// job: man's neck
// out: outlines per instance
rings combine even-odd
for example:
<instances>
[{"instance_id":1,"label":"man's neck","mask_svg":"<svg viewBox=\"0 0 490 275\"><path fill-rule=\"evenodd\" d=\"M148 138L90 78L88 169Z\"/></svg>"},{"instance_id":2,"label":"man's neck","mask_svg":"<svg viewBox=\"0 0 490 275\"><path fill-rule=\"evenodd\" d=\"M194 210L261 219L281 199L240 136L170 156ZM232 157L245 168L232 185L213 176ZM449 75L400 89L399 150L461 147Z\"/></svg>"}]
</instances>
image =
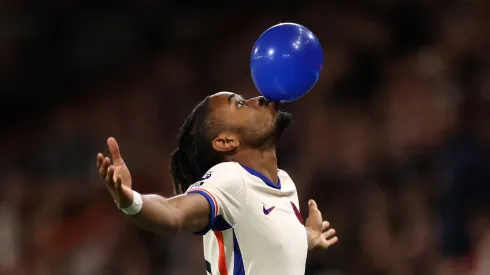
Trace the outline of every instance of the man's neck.
<instances>
[{"instance_id":1,"label":"man's neck","mask_svg":"<svg viewBox=\"0 0 490 275\"><path fill-rule=\"evenodd\" d=\"M275 149L267 150L265 151L253 149L247 149L237 153L233 158L233 160L243 165L253 169L261 173L266 177L270 179L274 184L278 185L278 173L277 158Z\"/></svg>"}]
</instances>

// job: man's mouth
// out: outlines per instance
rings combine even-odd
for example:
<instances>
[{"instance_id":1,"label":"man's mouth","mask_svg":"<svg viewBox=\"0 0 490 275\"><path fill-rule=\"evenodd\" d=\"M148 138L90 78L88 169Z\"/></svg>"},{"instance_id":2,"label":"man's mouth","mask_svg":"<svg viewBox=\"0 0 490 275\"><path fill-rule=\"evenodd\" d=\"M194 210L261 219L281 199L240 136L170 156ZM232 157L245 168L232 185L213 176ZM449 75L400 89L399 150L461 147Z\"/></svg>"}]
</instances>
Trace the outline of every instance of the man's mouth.
<instances>
[{"instance_id":1,"label":"man's mouth","mask_svg":"<svg viewBox=\"0 0 490 275\"><path fill-rule=\"evenodd\" d=\"M277 111L279 107L279 103L275 101L270 101L263 97L262 97L258 100L260 100L261 105L267 107L271 107L275 110Z\"/></svg>"}]
</instances>

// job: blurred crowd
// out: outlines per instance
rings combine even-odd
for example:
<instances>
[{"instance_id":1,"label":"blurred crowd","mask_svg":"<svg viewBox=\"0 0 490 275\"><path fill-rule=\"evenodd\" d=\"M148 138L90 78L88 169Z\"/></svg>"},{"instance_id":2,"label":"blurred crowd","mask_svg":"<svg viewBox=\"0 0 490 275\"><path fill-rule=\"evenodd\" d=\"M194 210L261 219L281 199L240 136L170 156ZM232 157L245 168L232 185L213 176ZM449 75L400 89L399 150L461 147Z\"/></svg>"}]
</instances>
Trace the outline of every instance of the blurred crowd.
<instances>
[{"instance_id":1,"label":"blurred crowd","mask_svg":"<svg viewBox=\"0 0 490 275\"><path fill-rule=\"evenodd\" d=\"M228 5L214 8L174 6L164 1L121 2L119 8L88 8L76 1L58 1L48 12L41 9L26 10L20 1L2 1L3 30L0 40L0 69L2 108L15 108L3 123L0 147L0 274L24 275L161 274L205 274L201 237L188 234L156 236L134 227L118 211L96 173L95 159L98 152L107 153L105 141L110 136L116 137L133 176L134 188L140 192L172 196L172 186L169 174L169 155L176 145L176 133L193 106L208 95L225 89L248 97L257 95L249 73L249 55L256 38L267 28L279 22L293 21L309 27L323 43L325 52L324 70L317 86L304 99L282 106L293 113L295 121L281 142L279 150L280 165L296 181L304 217L307 199L314 198L328 221L336 228L340 242L327 251L314 251L308 256L307 275L479 275L490 274L490 5L488 1L318 1L299 2L280 9L277 1L258 12L252 7Z\"/></svg>"}]
</instances>

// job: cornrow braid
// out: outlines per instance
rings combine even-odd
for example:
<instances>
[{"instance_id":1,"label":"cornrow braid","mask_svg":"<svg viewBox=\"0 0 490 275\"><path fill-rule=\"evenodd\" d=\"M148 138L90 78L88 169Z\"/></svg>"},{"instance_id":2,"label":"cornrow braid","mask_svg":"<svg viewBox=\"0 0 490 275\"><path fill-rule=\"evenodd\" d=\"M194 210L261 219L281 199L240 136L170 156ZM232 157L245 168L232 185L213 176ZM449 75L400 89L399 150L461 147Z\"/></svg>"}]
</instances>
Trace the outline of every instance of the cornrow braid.
<instances>
[{"instance_id":1,"label":"cornrow braid","mask_svg":"<svg viewBox=\"0 0 490 275\"><path fill-rule=\"evenodd\" d=\"M212 123L210 118L209 97L207 97L194 108L189 116L185 121L178 136L178 148L171 154L171 174L173 182L175 194L181 194L185 192L190 185L201 179L205 172L215 165L223 161L224 157L213 149L212 145L212 141L219 132L218 125Z\"/></svg>"}]
</instances>

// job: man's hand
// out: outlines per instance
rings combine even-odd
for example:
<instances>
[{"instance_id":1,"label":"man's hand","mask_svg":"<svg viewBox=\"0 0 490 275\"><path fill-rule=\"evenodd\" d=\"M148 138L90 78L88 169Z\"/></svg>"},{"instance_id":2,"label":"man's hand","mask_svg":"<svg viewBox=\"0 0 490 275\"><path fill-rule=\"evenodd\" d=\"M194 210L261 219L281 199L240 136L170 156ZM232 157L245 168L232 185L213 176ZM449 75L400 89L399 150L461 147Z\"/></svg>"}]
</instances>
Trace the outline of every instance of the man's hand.
<instances>
[{"instance_id":1,"label":"man's hand","mask_svg":"<svg viewBox=\"0 0 490 275\"><path fill-rule=\"evenodd\" d=\"M143 206L137 215L126 215L126 217L140 227L158 234L172 233L185 230L187 231L198 232L206 228L209 223L210 206L206 198L199 194L190 194L178 196L168 199L158 195L152 194L142 195ZM129 170L123 160L120 153L118 144L114 138L109 138L107 142L112 158L113 162L111 166L111 159L100 154L97 155L97 166L100 176L105 180L106 186L119 208L127 208L133 203L132 180Z\"/></svg>"},{"instance_id":2,"label":"man's hand","mask_svg":"<svg viewBox=\"0 0 490 275\"><path fill-rule=\"evenodd\" d=\"M332 229L327 230L331 224L327 221L323 221L321 213L318 209L315 201L311 199L308 203L309 207L309 217L307 218L305 226L307 231L308 243L308 249L310 250L316 247L326 249L337 242L338 238L334 236L336 232Z\"/></svg>"},{"instance_id":3,"label":"man's hand","mask_svg":"<svg viewBox=\"0 0 490 275\"><path fill-rule=\"evenodd\" d=\"M115 139L111 137L107 141L109 149L112 156L113 163L111 166L111 158L105 157L100 153L97 156L97 166L100 176L105 180L106 186L115 201L120 208L127 208L133 203L132 182L130 173L121 156L118 145Z\"/></svg>"}]
</instances>

